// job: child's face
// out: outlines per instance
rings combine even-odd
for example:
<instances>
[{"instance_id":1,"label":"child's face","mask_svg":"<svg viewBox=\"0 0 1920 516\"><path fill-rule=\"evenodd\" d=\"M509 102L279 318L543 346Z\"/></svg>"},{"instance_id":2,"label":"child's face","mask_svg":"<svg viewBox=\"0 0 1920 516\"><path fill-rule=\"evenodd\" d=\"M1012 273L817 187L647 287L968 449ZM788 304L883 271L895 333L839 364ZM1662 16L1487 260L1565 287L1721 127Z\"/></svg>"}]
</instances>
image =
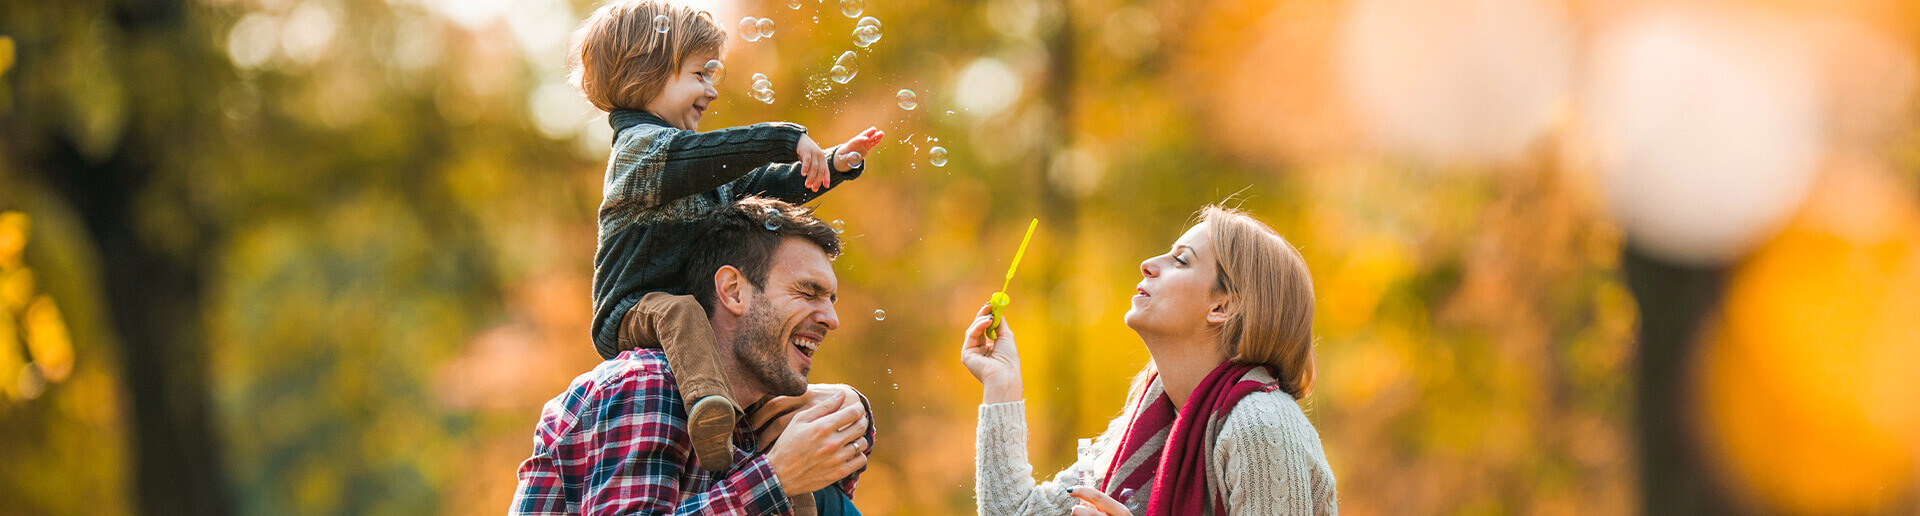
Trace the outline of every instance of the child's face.
<instances>
[{"instance_id":1,"label":"child's face","mask_svg":"<svg viewBox=\"0 0 1920 516\"><path fill-rule=\"evenodd\" d=\"M707 75L705 65L709 60L718 59L714 52L698 52L687 57L680 68L664 85L661 93L647 104L647 111L662 118L675 128L686 130L697 130L699 122L709 103L718 96Z\"/></svg>"}]
</instances>

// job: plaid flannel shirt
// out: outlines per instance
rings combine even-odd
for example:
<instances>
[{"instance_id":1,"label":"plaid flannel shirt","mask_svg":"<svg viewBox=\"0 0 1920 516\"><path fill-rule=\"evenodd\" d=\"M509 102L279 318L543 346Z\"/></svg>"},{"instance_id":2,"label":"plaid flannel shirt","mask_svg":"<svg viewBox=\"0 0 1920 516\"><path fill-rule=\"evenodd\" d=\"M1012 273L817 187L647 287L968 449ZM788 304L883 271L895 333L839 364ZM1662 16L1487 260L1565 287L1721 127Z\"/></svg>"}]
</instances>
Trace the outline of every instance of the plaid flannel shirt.
<instances>
[{"instance_id":1,"label":"plaid flannel shirt","mask_svg":"<svg viewBox=\"0 0 1920 516\"><path fill-rule=\"evenodd\" d=\"M546 403L535 434L533 455L518 468L518 485L509 513L518 515L575 514L685 514L758 515L791 514L792 505L764 454L750 452L758 447L744 417L735 432L735 467L716 473L699 468L691 450L685 407L663 353L656 349L631 349L576 378L564 393ZM858 472L838 483L851 497ZM870 419L866 435L870 443L874 433Z\"/></svg>"}]
</instances>

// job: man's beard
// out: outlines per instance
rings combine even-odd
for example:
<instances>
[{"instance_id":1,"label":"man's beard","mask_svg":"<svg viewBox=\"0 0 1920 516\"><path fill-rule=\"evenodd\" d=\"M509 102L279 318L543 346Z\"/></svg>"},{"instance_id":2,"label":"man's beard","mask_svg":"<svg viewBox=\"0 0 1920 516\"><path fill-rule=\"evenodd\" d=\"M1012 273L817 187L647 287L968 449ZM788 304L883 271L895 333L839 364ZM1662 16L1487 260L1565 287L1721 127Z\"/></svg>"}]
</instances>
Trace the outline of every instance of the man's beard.
<instances>
[{"instance_id":1,"label":"man's beard","mask_svg":"<svg viewBox=\"0 0 1920 516\"><path fill-rule=\"evenodd\" d=\"M748 376L747 380L758 383L769 396L794 396L806 394L806 376L810 371L810 366L796 374L789 366L786 349L792 345L779 340L783 330L778 319L771 311L770 304L756 301L745 316L740 329L731 339L736 358L740 361L740 370Z\"/></svg>"}]
</instances>

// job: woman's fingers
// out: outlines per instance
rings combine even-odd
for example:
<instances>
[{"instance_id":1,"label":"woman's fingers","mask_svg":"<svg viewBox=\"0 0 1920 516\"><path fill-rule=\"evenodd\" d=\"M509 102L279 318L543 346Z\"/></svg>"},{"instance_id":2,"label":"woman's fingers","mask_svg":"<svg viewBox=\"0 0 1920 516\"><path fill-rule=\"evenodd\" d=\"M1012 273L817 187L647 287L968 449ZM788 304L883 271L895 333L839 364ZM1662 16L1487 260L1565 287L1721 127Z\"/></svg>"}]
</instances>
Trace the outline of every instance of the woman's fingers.
<instances>
[{"instance_id":1,"label":"woman's fingers","mask_svg":"<svg viewBox=\"0 0 1920 516\"><path fill-rule=\"evenodd\" d=\"M1082 514L1079 509L1083 507L1089 507L1098 512L1091 512L1087 514L1127 515L1132 514L1126 507L1097 489L1088 487L1069 488L1067 494L1081 500L1085 505L1076 507L1075 514Z\"/></svg>"}]
</instances>

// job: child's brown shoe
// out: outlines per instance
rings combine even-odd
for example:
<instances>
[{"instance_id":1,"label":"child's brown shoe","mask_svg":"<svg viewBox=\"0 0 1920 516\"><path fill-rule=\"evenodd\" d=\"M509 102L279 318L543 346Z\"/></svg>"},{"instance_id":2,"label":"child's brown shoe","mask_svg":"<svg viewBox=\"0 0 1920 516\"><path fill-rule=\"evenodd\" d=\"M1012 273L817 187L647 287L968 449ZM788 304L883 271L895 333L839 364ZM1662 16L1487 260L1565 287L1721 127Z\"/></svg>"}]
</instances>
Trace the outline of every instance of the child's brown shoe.
<instances>
[{"instance_id":1,"label":"child's brown shoe","mask_svg":"<svg viewBox=\"0 0 1920 516\"><path fill-rule=\"evenodd\" d=\"M712 472L725 471L733 465L733 445L732 438L737 419L737 407L723 396L707 396L695 402L689 409L689 432L693 440L693 451L701 467Z\"/></svg>"},{"instance_id":2,"label":"child's brown shoe","mask_svg":"<svg viewBox=\"0 0 1920 516\"><path fill-rule=\"evenodd\" d=\"M818 512L813 493L798 493L789 497L794 507L794 512L795 516L817 516Z\"/></svg>"}]
</instances>

